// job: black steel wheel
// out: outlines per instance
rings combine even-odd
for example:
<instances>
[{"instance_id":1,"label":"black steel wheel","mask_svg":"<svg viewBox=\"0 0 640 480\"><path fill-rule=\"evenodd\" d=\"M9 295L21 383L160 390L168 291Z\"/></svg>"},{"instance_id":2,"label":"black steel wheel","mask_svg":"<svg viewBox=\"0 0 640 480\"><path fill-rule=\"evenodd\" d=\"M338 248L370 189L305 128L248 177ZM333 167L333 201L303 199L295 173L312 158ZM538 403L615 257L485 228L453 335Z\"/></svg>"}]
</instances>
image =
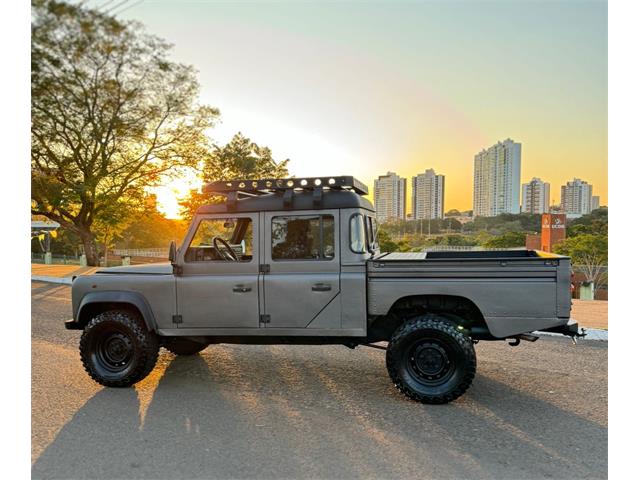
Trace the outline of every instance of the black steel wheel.
<instances>
[{"instance_id":1,"label":"black steel wheel","mask_svg":"<svg viewBox=\"0 0 640 480\"><path fill-rule=\"evenodd\" d=\"M85 328L80 341L80 354L84 368L95 381L103 385L113 387L127 387L145 378L155 366L159 347L157 336L153 332L149 332L141 319L136 315L127 311L108 311L100 314L89 321Z\"/></svg>"},{"instance_id":2,"label":"black steel wheel","mask_svg":"<svg viewBox=\"0 0 640 480\"><path fill-rule=\"evenodd\" d=\"M400 326L393 335L387 348L386 361L389 374L396 387L409 398L423 403L436 404L447 403L461 396L470 386L475 375L476 365L476 358L472 340L453 322L443 317L431 313L410 319Z\"/></svg>"},{"instance_id":3,"label":"black steel wheel","mask_svg":"<svg viewBox=\"0 0 640 480\"><path fill-rule=\"evenodd\" d=\"M172 338L162 345L165 347L165 348L176 355L183 356L195 355L205 349L209 345L185 338Z\"/></svg>"}]
</instances>

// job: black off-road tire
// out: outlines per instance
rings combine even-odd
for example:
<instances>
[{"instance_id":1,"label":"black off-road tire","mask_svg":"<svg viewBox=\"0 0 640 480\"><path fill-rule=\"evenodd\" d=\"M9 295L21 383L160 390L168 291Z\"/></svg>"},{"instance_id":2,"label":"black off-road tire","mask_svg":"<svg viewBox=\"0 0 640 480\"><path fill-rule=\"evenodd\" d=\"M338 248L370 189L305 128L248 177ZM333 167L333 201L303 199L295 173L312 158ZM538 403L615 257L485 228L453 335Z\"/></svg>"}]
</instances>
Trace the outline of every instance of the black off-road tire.
<instances>
[{"instance_id":1,"label":"black off-road tire","mask_svg":"<svg viewBox=\"0 0 640 480\"><path fill-rule=\"evenodd\" d=\"M461 396L471 385L476 372L476 357L472 339L452 321L434 314L425 314L408 320L396 330L389 341L386 353L386 362L389 375L398 390L413 400L429 404L442 404L447 403Z\"/></svg>"},{"instance_id":2,"label":"black off-road tire","mask_svg":"<svg viewBox=\"0 0 640 480\"><path fill-rule=\"evenodd\" d=\"M148 331L142 319L137 315L129 311L115 310L103 312L91 319L85 327L80 340L80 353L83 366L93 380L102 385L110 387L128 387L145 378L153 369L157 361L159 346L158 338L154 332Z\"/></svg>"},{"instance_id":3,"label":"black off-road tire","mask_svg":"<svg viewBox=\"0 0 640 480\"><path fill-rule=\"evenodd\" d=\"M194 355L202 351L208 347L208 344L199 343L192 340L181 338L174 338L169 340L163 344L164 348L178 356L187 356Z\"/></svg>"}]
</instances>

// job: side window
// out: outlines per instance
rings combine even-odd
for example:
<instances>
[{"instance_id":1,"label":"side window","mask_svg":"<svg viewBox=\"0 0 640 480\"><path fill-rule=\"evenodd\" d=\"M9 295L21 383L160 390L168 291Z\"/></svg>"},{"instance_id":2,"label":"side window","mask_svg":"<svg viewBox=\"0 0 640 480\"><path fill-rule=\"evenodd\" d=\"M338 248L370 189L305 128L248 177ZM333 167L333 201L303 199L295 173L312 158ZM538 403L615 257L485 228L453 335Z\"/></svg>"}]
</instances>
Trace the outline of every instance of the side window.
<instances>
[{"instance_id":1,"label":"side window","mask_svg":"<svg viewBox=\"0 0 640 480\"><path fill-rule=\"evenodd\" d=\"M232 218L205 219L200 222L185 255L185 260L189 262L210 261L252 261L252 255L253 237L252 222L250 218Z\"/></svg>"},{"instance_id":2,"label":"side window","mask_svg":"<svg viewBox=\"0 0 640 480\"><path fill-rule=\"evenodd\" d=\"M334 258L335 252L335 236L334 217L330 215L314 216L281 216L272 218L272 232L271 255L273 260L330 260Z\"/></svg>"},{"instance_id":3,"label":"side window","mask_svg":"<svg viewBox=\"0 0 640 480\"><path fill-rule=\"evenodd\" d=\"M367 242L369 251L373 252L376 247L376 232L377 226L376 219L371 216L367 216Z\"/></svg>"},{"instance_id":4,"label":"side window","mask_svg":"<svg viewBox=\"0 0 640 480\"><path fill-rule=\"evenodd\" d=\"M364 218L362 214L355 214L350 217L350 248L355 253L366 253L366 242L367 244Z\"/></svg>"}]
</instances>

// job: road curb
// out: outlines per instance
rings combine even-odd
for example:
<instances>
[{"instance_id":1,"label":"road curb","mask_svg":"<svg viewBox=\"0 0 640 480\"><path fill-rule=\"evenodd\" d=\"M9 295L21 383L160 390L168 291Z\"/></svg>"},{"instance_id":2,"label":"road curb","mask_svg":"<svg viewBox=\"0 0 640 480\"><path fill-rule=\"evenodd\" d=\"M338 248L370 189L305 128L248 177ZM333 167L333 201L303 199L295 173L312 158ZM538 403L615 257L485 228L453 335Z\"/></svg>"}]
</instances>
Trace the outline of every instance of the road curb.
<instances>
[{"instance_id":1,"label":"road curb","mask_svg":"<svg viewBox=\"0 0 640 480\"><path fill-rule=\"evenodd\" d=\"M58 284L71 285L72 283L72 278L68 277L55 277L51 276L31 275L31 281L36 281L48 283Z\"/></svg>"},{"instance_id":2,"label":"road curb","mask_svg":"<svg viewBox=\"0 0 640 480\"><path fill-rule=\"evenodd\" d=\"M597 341L608 341L608 330L597 329L585 328L583 333L587 333L585 337L581 337L580 340ZM563 337L564 335L556 333L548 332L534 332L540 335L554 336L558 336Z\"/></svg>"}]
</instances>

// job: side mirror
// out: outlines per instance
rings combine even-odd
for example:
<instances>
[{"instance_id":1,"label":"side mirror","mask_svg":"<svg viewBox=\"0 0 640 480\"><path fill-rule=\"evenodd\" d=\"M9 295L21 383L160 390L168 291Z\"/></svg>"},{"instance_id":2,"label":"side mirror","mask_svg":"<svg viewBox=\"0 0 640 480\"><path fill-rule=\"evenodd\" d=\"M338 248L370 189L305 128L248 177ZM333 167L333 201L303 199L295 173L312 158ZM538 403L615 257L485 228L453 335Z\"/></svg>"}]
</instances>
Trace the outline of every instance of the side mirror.
<instances>
[{"instance_id":1,"label":"side mirror","mask_svg":"<svg viewBox=\"0 0 640 480\"><path fill-rule=\"evenodd\" d=\"M172 265L175 265L177 258L177 252L176 245L175 241L171 241L169 249L169 259Z\"/></svg>"}]
</instances>

